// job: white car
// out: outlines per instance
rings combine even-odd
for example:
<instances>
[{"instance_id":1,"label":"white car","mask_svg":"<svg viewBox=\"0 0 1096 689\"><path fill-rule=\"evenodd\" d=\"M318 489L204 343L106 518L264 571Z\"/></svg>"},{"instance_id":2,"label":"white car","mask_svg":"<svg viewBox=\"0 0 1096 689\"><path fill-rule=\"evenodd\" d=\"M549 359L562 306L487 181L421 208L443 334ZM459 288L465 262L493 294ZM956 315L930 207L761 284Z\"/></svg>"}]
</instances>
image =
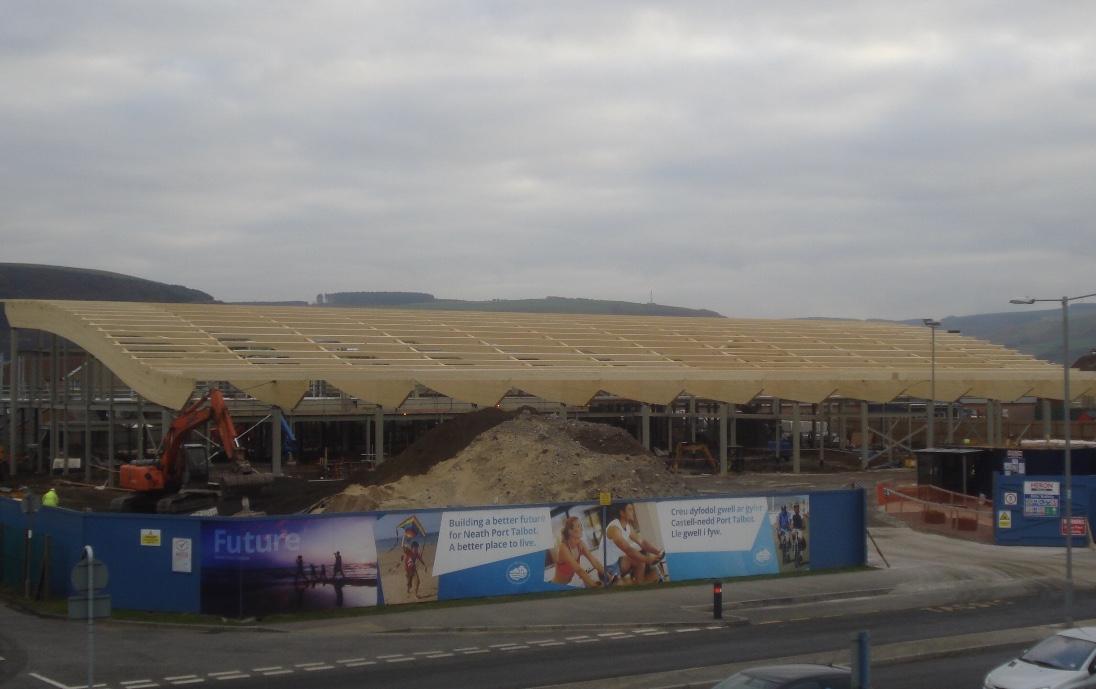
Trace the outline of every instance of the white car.
<instances>
[{"instance_id":1,"label":"white car","mask_svg":"<svg viewBox=\"0 0 1096 689\"><path fill-rule=\"evenodd\" d=\"M983 685L984 689L1071 689L1085 687L1096 687L1096 627L1084 627L1063 630L1039 643L1018 658L996 668L987 675Z\"/></svg>"}]
</instances>

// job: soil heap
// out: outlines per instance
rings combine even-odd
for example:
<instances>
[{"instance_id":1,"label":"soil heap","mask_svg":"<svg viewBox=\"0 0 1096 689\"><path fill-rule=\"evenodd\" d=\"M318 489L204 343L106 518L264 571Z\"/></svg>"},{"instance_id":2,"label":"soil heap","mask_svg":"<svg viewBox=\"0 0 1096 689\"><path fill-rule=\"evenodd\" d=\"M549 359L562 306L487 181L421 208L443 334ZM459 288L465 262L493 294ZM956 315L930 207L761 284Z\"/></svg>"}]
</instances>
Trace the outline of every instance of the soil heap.
<instances>
[{"instance_id":1,"label":"soil heap","mask_svg":"<svg viewBox=\"0 0 1096 689\"><path fill-rule=\"evenodd\" d=\"M423 434L405 450L374 469L356 472L346 480L311 481L286 475L276 477L272 495L250 497L250 510L243 510L240 498L224 499L217 507L221 515L286 515L303 513L505 504L596 501L600 491L609 491L614 499L687 496L696 492L668 469L665 460L655 457L625 431L606 425L539 415L527 409L515 412L486 408L457 416ZM26 489L41 495L51 486L58 486L62 507L79 511L109 511L111 500L125 492L108 486L80 483L77 475L60 476L44 473L5 478L0 494L18 496Z\"/></svg>"},{"instance_id":2,"label":"soil heap","mask_svg":"<svg viewBox=\"0 0 1096 689\"><path fill-rule=\"evenodd\" d=\"M417 462L415 446L381 466L399 465L403 476L385 483L372 476L356 476L357 481L342 491L319 502L309 511L316 513L567 502L596 501L601 491L611 492L613 500L694 495L695 491L667 468L666 462L650 453L624 430L606 425L537 415L526 410L499 424L497 416L489 419L496 424L473 438L460 443L463 448L451 458L431 463L425 453L416 466L426 473L411 473ZM437 460L438 438L422 437L425 446L433 446Z\"/></svg>"}]
</instances>

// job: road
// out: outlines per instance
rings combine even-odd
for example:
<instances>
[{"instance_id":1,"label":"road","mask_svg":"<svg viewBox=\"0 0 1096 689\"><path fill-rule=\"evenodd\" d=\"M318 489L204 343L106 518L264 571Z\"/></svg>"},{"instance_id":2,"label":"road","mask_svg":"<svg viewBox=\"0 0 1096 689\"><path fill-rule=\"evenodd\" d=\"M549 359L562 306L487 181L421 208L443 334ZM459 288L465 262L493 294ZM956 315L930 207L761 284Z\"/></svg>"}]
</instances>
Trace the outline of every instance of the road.
<instances>
[{"instance_id":1,"label":"road","mask_svg":"<svg viewBox=\"0 0 1096 689\"><path fill-rule=\"evenodd\" d=\"M877 689L923 689L927 687L940 687L976 689L982 686L982 681L989 670L1018 656L1028 646L1022 645L1014 646L987 651L970 652L950 657L930 659L877 667L872 670L872 684Z\"/></svg>"},{"instance_id":2,"label":"road","mask_svg":"<svg viewBox=\"0 0 1096 689\"><path fill-rule=\"evenodd\" d=\"M849 601L847 613L801 618L805 611L790 607L754 611L768 621L730 626L715 624L584 631L463 632L352 634L323 629L294 632L210 632L188 629L151 629L132 625L106 624L94 632L96 683L111 689L146 689L213 684L228 689L326 687L474 687L478 689L517 689L596 681L606 687L610 678L657 673L715 679L730 672L734 664L763 662L773 658L811 654L844 662L853 632L868 630L873 648L943 636L978 635L1008 628L1052 624L1061 616L1057 593L1048 591L1025 596L928 605L903 611L869 610L873 601ZM61 621L30 619L5 610L1 615L0 649L26 649L26 672L5 685L17 689L41 689L86 686L86 625ZM928 677L957 661L934 659L911 664L907 673L887 664L877 671L875 687L945 685L912 683L915 676ZM978 676L974 684L947 682L946 686L974 686L1001 654L960 661L957 666ZM1076 597L1079 618L1096 618L1096 596L1084 591Z\"/></svg>"}]
</instances>

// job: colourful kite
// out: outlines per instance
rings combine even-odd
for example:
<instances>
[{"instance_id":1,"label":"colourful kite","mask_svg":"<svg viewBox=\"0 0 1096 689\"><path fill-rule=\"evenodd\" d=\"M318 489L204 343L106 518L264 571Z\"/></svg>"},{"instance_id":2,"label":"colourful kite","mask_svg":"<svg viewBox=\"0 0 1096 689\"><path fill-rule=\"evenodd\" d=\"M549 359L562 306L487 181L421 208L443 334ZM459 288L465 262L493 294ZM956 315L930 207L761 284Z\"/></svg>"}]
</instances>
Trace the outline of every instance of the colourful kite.
<instances>
[{"instance_id":1,"label":"colourful kite","mask_svg":"<svg viewBox=\"0 0 1096 689\"><path fill-rule=\"evenodd\" d=\"M425 539L427 535L427 531L420 521L415 515L411 515L396 526L397 532L397 536L400 540L400 545L405 546L411 541L417 538L421 538ZM398 537L401 530L403 533L402 538Z\"/></svg>"}]
</instances>

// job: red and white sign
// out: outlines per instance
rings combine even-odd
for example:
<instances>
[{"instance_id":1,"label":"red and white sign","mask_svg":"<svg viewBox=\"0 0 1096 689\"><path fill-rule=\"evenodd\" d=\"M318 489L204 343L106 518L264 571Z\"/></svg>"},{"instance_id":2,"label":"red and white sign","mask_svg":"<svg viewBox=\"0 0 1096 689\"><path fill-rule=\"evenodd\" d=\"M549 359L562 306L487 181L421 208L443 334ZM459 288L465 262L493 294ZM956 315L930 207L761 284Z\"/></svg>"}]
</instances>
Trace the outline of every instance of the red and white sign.
<instances>
[{"instance_id":1,"label":"red and white sign","mask_svg":"<svg viewBox=\"0 0 1096 689\"><path fill-rule=\"evenodd\" d=\"M1087 534L1087 519L1084 517L1071 517L1071 536L1083 536ZM1061 529L1061 533L1064 537L1067 533L1066 528L1066 520L1063 518L1060 523Z\"/></svg>"}]
</instances>

